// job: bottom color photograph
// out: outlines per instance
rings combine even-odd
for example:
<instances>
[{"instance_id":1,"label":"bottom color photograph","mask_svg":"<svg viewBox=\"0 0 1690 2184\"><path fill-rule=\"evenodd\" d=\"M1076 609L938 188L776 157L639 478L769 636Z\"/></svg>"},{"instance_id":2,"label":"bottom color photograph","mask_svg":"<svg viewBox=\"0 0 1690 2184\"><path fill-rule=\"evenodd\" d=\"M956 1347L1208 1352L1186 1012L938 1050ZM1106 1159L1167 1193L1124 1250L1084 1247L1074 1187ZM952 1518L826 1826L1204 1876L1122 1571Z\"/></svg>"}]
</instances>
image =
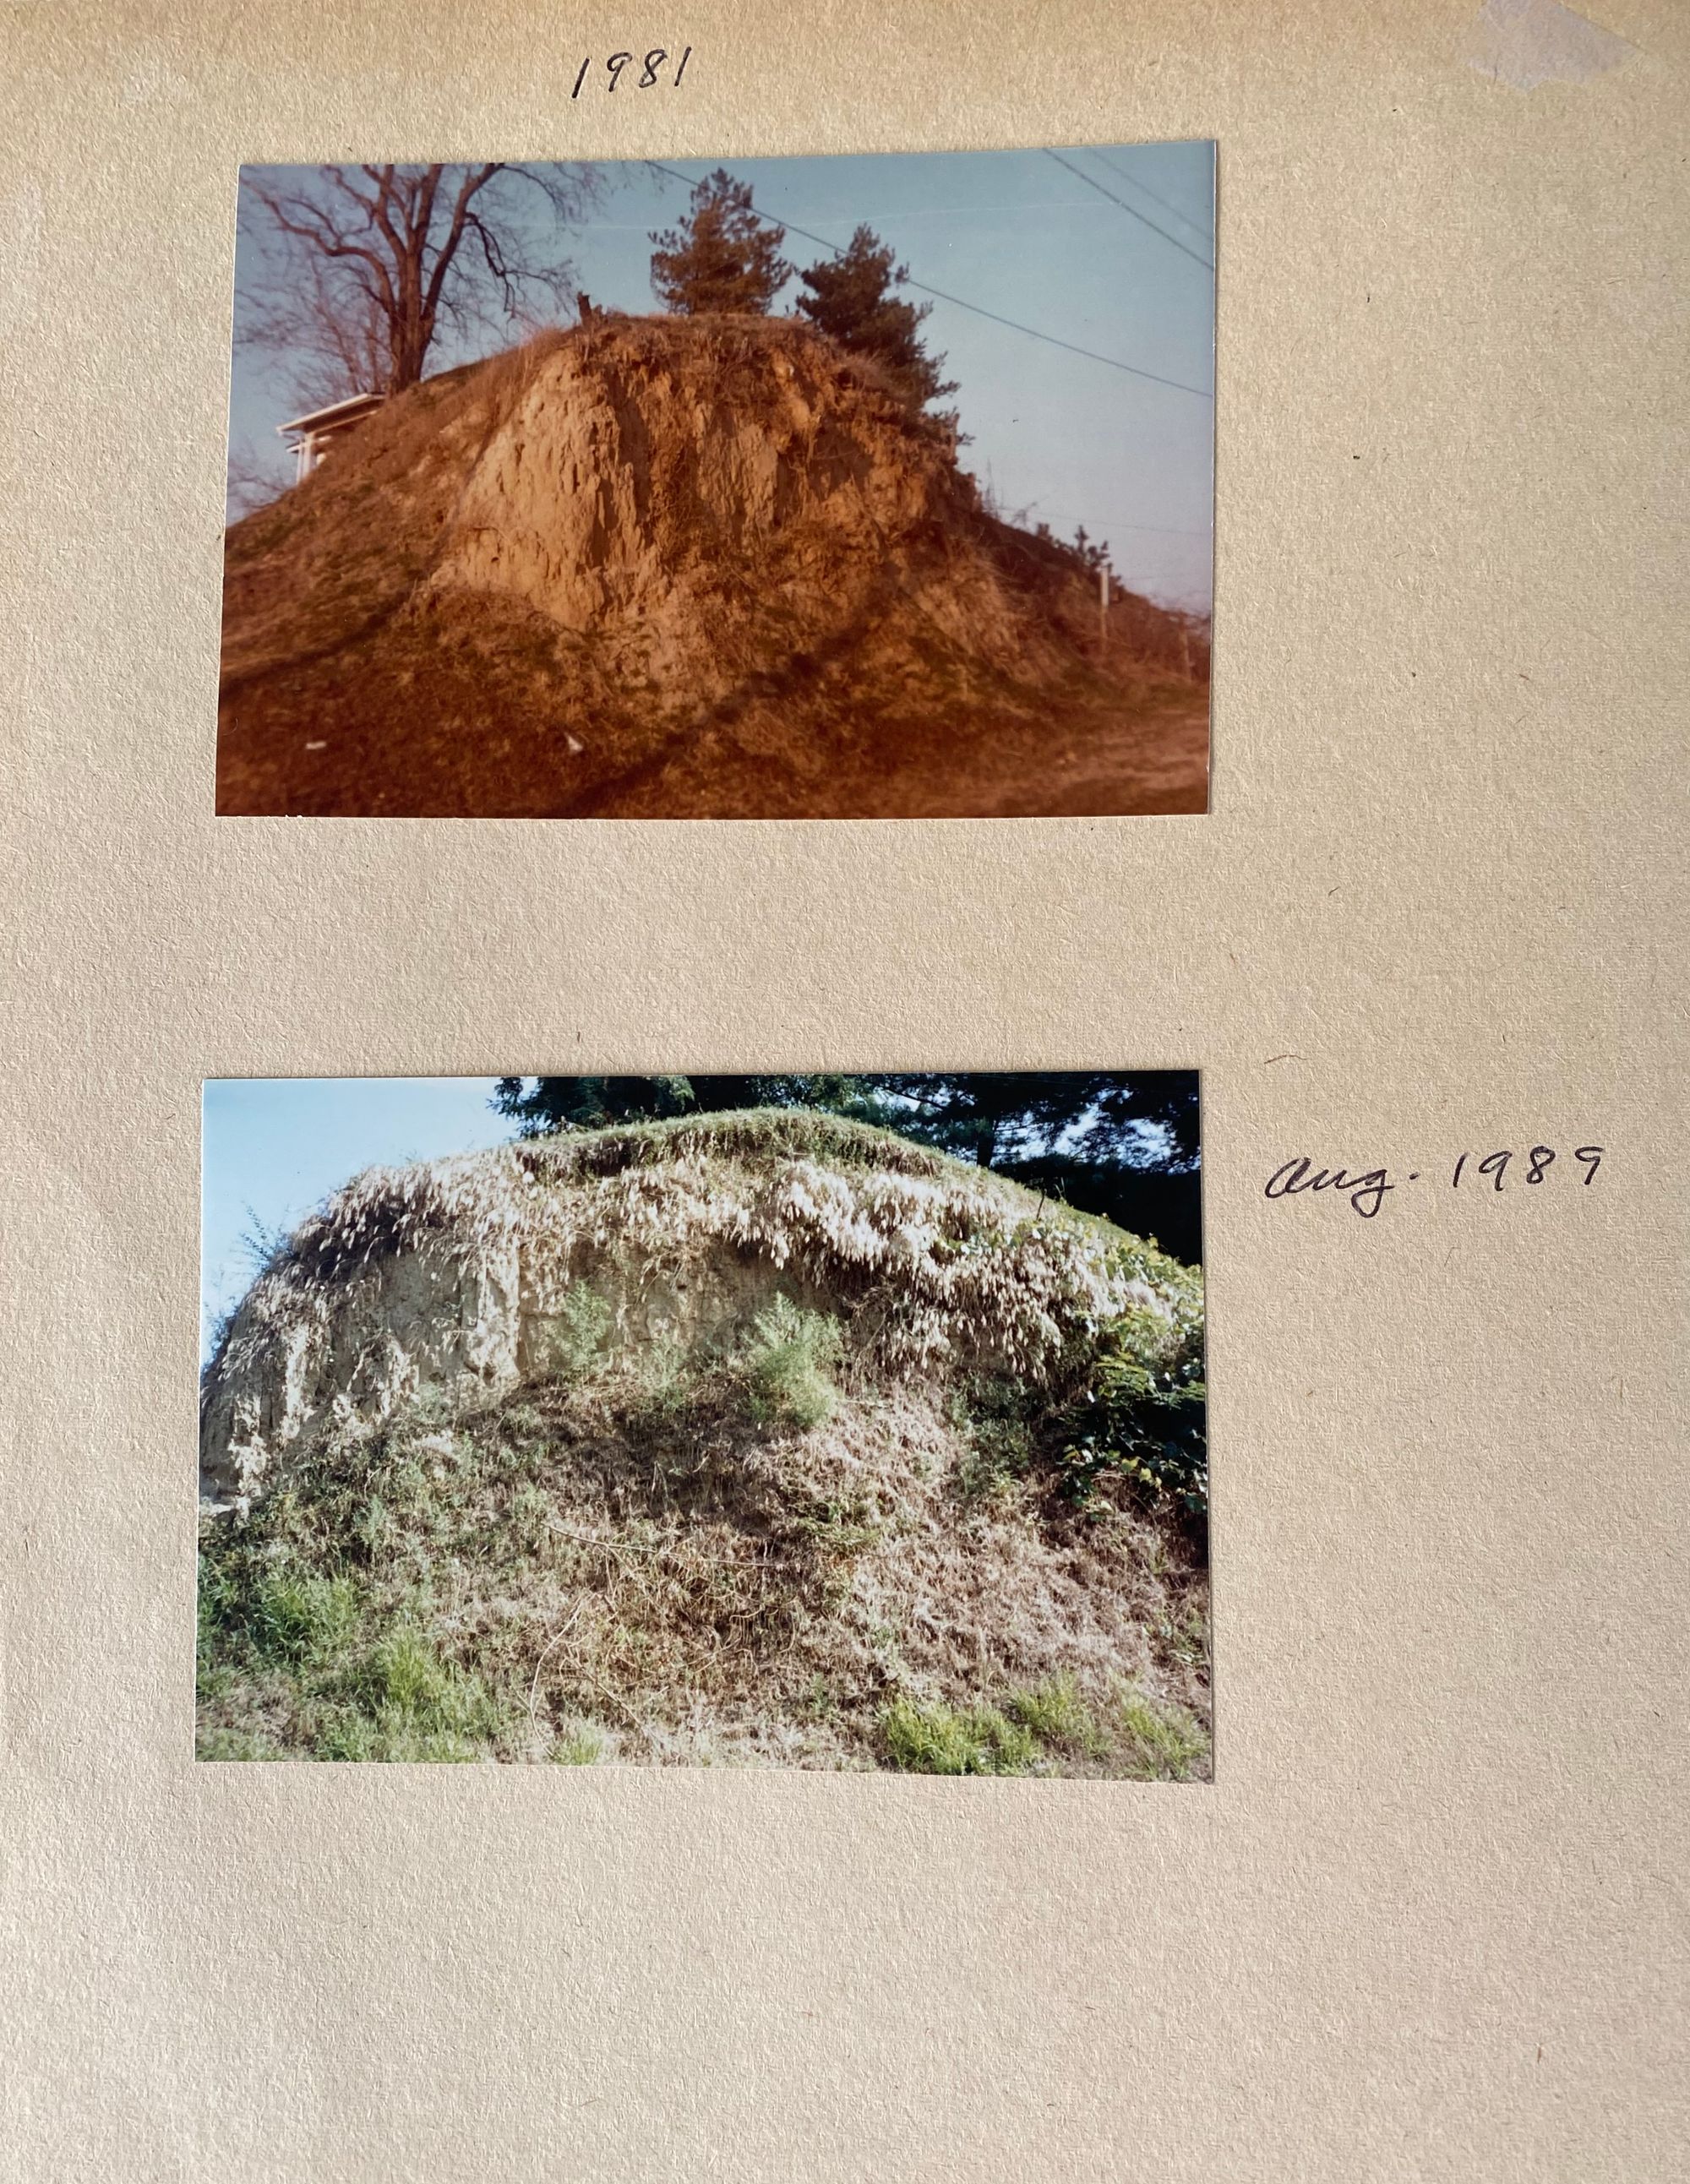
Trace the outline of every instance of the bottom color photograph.
<instances>
[{"instance_id":1,"label":"bottom color photograph","mask_svg":"<svg viewBox=\"0 0 1690 2184\"><path fill-rule=\"evenodd\" d=\"M1212 1778L1199 1084L1195 1071L215 1081L204 1085L197 1747L201 1759L703 1765L1182 1781Z\"/></svg>"}]
</instances>

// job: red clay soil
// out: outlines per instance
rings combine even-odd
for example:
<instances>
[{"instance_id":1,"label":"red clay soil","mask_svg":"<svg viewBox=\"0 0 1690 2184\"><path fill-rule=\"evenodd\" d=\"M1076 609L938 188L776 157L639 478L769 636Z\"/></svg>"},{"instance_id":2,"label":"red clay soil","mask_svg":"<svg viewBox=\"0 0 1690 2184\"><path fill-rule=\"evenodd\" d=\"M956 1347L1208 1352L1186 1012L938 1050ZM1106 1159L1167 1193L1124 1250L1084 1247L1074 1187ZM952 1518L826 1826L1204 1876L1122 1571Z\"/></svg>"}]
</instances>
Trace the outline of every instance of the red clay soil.
<instances>
[{"instance_id":1,"label":"red clay soil","mask_svg":"<svg viewBox=\"0 0 1690 2184\"><path fill-rule=\"evenodd\" d=\"M228 533L217 809L224 814L635 817L965 816L1199 812L1207 806L1207 649L1189 621L1119 593L1100 636L1095 580L1067 550L993 518L946 441L824 338L787 320L615 320L425 382L354 430L311 478Z\"/></svg>"}]
</instances>

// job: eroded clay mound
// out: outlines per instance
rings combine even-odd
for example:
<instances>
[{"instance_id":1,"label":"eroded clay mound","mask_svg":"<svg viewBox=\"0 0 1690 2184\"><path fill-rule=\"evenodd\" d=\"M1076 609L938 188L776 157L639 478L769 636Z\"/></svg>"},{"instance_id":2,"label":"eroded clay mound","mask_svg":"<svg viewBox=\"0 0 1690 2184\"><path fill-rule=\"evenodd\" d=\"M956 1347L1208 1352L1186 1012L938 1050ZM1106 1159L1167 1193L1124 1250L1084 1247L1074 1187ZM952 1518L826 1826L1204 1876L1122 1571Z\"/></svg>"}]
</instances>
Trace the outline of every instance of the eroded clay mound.
<instances>
[{"instance_id":1,"label":"eroded clay mound","mask_svg":"<svg viewBox=\"0 0 1690 2184\"><path fill-rule=\"evenodd\" d=\"M360 423L303 483L230 529L226 553L218 807L224 811L728 816L1046 808L1197 809L1204 708L1180 617L1122 594L1101 644L1096 578L1068 550L991 515L944 426L912 414L867 364L795 320L705 316L600 320L420 383Z\"/></svg>"},{"instance_id":2,"label":"eroded clay mound","mask_svg":"<svg viewBox=\"0 0 1690 2184\"><path fill-rule=\"evenodd\" d=\"M533 355L507 414L476 460L430 581L432 590L510 593L566 628L597 635L615 647L622 673L643 672L660 696L692 705L727 690L752 666L766 672L792 650L824 646L898 593L907 609L933 616L936 631L1004 667L1029 637L1026 619L981 546L979 504L945 443L828 343L790 321L612 321Z\"/></svg>"},{"instance_id":3,"label":"eroded clay mound","mask_svg":"<svg viewBox=\"0 0 1690 2184\"><path fill-rule=\"evenodd\" d=\"M928 1152L890 1134L823 1117L768 1112L600 1132L364 1174L298 1229L235 1312L206 1373L202 1398L200 1493L214 1507L247 1506L296 1451L332 1426L377 1423L426 1392L493 1392L555 1373L579 1323L572 1301L591 1293L597 1340L613 1354L729 1341L778 1295L839 1316L847 1344L890 1378L992 1364L1036 1379L1075 1330L1135 1307L1173 1317L1182 1269L1105 1224L1074 1217L1009 1182Z\"/></svg>"}]
</instances>

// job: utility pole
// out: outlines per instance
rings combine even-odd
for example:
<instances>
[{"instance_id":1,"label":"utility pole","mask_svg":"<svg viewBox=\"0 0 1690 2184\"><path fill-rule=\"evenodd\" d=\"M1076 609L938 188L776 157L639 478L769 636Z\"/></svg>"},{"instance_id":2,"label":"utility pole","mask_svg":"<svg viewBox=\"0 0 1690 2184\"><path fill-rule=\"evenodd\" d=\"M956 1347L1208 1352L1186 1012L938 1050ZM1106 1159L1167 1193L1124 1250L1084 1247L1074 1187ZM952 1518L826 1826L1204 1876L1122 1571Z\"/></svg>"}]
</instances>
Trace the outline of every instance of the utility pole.
<instances>
[{"instance_id":1,"label":"utility pole","mask_svg":"<svg viewBox=\"0 0 1690 2184\"><path fill-rule=\"evenodd\" d=\"M1100 656L1106 653L1107 644L1107 620L1110 589L1109 575L1106 564L1099 566L1099 621Z\"/></svg>"}]
</instances>

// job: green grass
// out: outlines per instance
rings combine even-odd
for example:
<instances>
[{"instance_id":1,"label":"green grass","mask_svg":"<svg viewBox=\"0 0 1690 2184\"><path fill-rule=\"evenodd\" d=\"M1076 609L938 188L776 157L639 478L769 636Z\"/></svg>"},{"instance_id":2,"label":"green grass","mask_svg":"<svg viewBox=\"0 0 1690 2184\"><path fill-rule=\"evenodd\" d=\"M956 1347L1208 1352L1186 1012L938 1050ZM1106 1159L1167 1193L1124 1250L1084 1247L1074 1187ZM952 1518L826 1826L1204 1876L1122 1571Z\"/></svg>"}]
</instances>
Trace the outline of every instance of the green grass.
<instances>
[{"instance_id":1,"label":"green grass","mask_svg":"<svg viewBox=\"0 0 1690 2184\"><path fill-rule=\"evenodd\" d=\"M253 1590L250 1623L254 1652L270 1660L295 1666L334 1659L349 1646L359 1629L360 1610L356 1591L349 1579L304 1574L285 1568L261 1575Z\"/></svg>"},{"instance_id":2,"label":"green grass","mask_svg":"<svg viewBox=\"0 0 1690 2184\"><path fill-rule=\"evenodd\" d=\"M328 1760L463 1761L480 1757L510 1724L507 1708L502 1708L479 1676L467 1674L442 1660L436 1649L419 1630L402 1624L388 1631L367 1650L338 1685L344 1696L316 1709L314 1756Z\"/></svg>"},{"instance_id":3,"label":"green grass","mask_svg":"<svg viewBox=\"0 0 1690 2184\"><path fill-rule=\"evenodd\" d=\"M906 1772L951 1775L1019 1774L1029 1772L1038 1755L1033 1736L994 1708L983 1705L959 1710L939 1702L923 1704L902 1693L882 1712L881 1728L888 1758L893 1768Z\"/></svg>"},{"instance_id":4,"label":"green grass","mask_svg":"<svg viewBox=\"0 0 1690 2184\"><path fill-rule=\"evenodd\" d=\"M791 1529L812 1542L822 1553L829 1556L849 1556L859 1553L878 1543L884 1529L870 1500L860 1494L828 1498L811 1497L794 1512Z\"/></svg>"},{"instance_id":5,"label":"green grass","mask_svg":"<svg viewBox=\"0 0 1690 2184\"><path fill-rule=\"evenodd\" d=\"M503 1691L445 1659L421 1628L434 1607L426 1588L382 1591L360 1574L312 1570L303 1561L314 1543L287 1535L225 1543L223 1552L202 1558L198 1692L210 1715L197 1746L201 1758L230 1759L302 1756L342 1760L468 1760L512 1750L522 1728L520 1691L514 1674ZM220 1702L238 1699L260 1713L265 1726L216 1718Z\"/></svg>"},{"instance_id":6,"label":"green grass","mask_svg":"<svg viewBox=\"0 0 1690 2184\"><path fill-rule=\"evenodd\" d=\"M231 1727L205 1731L197 1741L196 1758L213 1761L278 1761L287 1756L271 1739L259 1730Z\"/></svg>"},{"instance_id":7,"label":"green grass","mask_svg":"<svg viewBox=\"0 0 1690 2184\"><path fill-rule=\"evenodd\" d=\"M1121 1771L1132 1779L1148 1780L1187 1780L1202 1767L1206 1771L1211 1747L1208 1738L1194 1718L1180 1708L1155 1706L1136 1692L1127 1692L1117 1702L1114 1724L1124 1763Z\"/></svg>"},{"instance_id":8,"label":"green grass","mask_svg":"<svg viewBox=\"0 0 1690 2184\"><path fill-rule=\"evenodd\" d=\"M781 1298L739 1333L687 1346L659 1339L598 1368L583 1342L577 1373L540 1379L505 1396L430 1397L371 1427L336 1429L303 1447L245 1518L209 1519L201 1535L200 1754L209 1759L442 1762L535 1760L573 1766L673 1754L676 1726L741 1707L771 1724L760 1758L949 1774L1192 1780L1208 1773L1208 1741L1197 1720L1162 1694L1205 1709L1207 1618L1185 1593L1184 1535L1133 1519L1083 1535L1088 1556L1130 1590L1142 1687L1100 1652L1051 1646L991 1688L975 1688L979 1650L956 1641L955 1612L914 1629L884 1572L906 1552L918 1559L964 1518L970 1543L999 1526L1012 1541L1044 1524L1063 1552L1078 1532L1013 1379L966 1380L949 1409L889 1403L859 1357L845 1370L841 1321ZM979 1601L965 1585L960 1613L978 1614L1006 1664L1021 1651L1020 1606ZM972 1437L1000 1485L959 1512L957 1474Z\"/></svg>"},{"instance_id":9,"label":"green grass","mask_svg":"<svg viewBox=\"0 0 1690 2184\"><path fill-rule=\"evenodd\" d=\"M1072 1676L1063 1675L1007 1693L1001 1707L982 1702L962 1708L900 1694L880 1713L881 1736L889 1764L900 1771L940 1774L1017 1774L1065 1773L1063 1760L1086 1762L1082 1770L1118 1779L1174 1781L1207 1777L1210 1741L1196 1719L1178 1707L1152 1701L1132 1687L1118 1688L1107 1705L1088 1703Z\"/></svg>"},{"instance_id":10,"label":"green grass","mask_svg":"<svg viewBox=\"0 0 1690 2184\"><path fill-rule=\"evenodd\" d=\"M1060 1752L1095 1759L1105 1756L1109 1743L1071 1675L1052 1677L1038 1685L1012 1692L1006 1702L1007 1709L1042 1746Z\"/></svg>"},{"instance_id":11,"label":"green grass","mask_svg":"<svg viewBox=\"0 0 1690 2184\"><path fill-rule=\"evenodd\" d=\"M590 1766L600 1760L605 1749L605 1738L600 1731L588 1724L580 1724L554 1741L549 1757L554 1763L574 1767Z\"/></svg>"},{"instance_id":12,"label":"green grass","mask_svg":"<svg viewBox=\"0 0 1690 2184\"><path fill-rule=\"evenodd\" d=\"M402 1624L390 1629L328 1679L318 1694L302 1694L314 1757L330 1760L463 1761L481 1757L515 1728L514 1696L501 1704L482 1680L447 1663L419 1630Z\"/></svg>"}]
</instances>

